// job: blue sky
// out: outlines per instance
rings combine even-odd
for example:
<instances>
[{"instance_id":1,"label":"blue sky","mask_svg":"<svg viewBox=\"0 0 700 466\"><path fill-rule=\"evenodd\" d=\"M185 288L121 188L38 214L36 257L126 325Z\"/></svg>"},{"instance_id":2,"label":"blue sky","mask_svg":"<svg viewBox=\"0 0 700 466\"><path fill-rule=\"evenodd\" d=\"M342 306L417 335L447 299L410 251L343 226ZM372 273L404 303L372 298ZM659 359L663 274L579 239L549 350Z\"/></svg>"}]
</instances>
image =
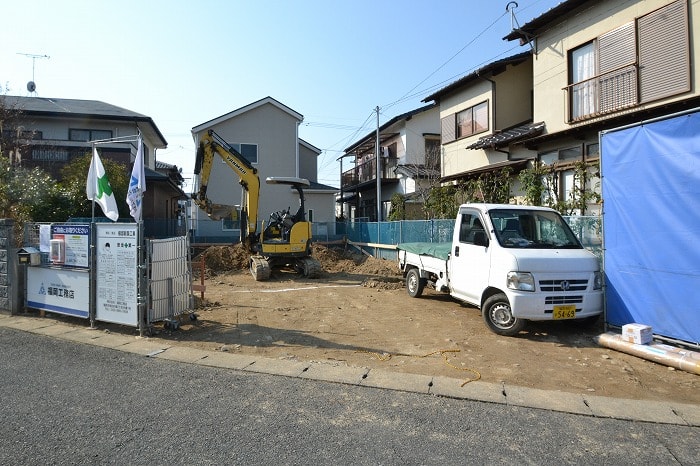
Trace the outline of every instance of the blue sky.
<instances>
[{"instance_id":1,"label":"blue sky","mask_svg":"<svg viewBox=\"0 0 700 466\"><path fill-rule=\"evenodd\" d=\"M511 29L511 16L506 11L507 0L375 0L327 1L203 0L187 2L175 0L35 0L31 2L15 1L3 2L0 35L0 85L11 95L29 95L25 85L34 77L38 97L99 100L150 116L167 139L169 148L156 151L157 160L180 166L186 179L192 176L195 151L190 129L269 95L305 116L299 136L323 151L319 158L319 182L338 187L340 170L337 160L344 149L376 128L375 107L380 106L380 124L402 113L423 106L422 98L489 62L527 50L516 43L501 40ZM561 0L518 0L515 15L521 25L557 5ZM23 54L50 56L33 59Z\"/></svg>"}]
</instances>

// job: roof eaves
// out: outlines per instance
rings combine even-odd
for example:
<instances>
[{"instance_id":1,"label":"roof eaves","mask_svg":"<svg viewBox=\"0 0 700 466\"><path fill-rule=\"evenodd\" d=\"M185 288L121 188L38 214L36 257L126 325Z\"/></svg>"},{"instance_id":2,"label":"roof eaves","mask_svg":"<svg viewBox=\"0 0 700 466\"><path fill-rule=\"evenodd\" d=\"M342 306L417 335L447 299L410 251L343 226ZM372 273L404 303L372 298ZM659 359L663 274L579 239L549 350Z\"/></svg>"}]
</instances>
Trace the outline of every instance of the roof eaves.
<instances>
[{"instance_id":1,"label":"roof eaves","mask_svg":"<svg viewBox=\"0 0 700 466\"><path fill-rule=\"evenodd\" d=\"M379 127L380 132L390 127L401 120L408 118L429 110L435 107L436 103L431 103L429 104L396 116ZM377 131L372 131L364 137L360 139L344 150L345 154L351 152L361 146L369 139L374 140Z\"/></svg>"},{"instance_id":2,"label":"roof eaves","mask_svg":"<svg viewBox=\"0 0 700 466\"><path fill-rule=\"evenodd\" d=\"M289 114L300 122L304 119L303 115L294 110L271 97L269 96L239 108L193 127L191 131L193 135L216 124L217 124L242 114L266 104L270 104Z\"/></svg>"},{"instance_id":3,"label":"roof eaves","mask_svg":"<svg viewBox=\"0 0 700 466\"><path fill-rule=\"evenodd\" d=\"M497 60L482 67L449 84L436 92L422 99L422 102L436 101L442 96L462 87L479 78L509 64L517 64L521 63L531 56L530 50L498 60Z\"/></svg>"},{"instance_id":4,"label":"roof eaves","mask_svg":"<svg viewBox=\"0 0 700 466\"><path fill-rule=\"evenodd\" d=\"M561 20L574 13L582 6L590 2L599 2L602 0L566 0L525 24L521 27L514 29L502 39L509 41L518 39L525 42L529 42L534 37L538 35L552 23Z\"/></svg>"}]
</instances>

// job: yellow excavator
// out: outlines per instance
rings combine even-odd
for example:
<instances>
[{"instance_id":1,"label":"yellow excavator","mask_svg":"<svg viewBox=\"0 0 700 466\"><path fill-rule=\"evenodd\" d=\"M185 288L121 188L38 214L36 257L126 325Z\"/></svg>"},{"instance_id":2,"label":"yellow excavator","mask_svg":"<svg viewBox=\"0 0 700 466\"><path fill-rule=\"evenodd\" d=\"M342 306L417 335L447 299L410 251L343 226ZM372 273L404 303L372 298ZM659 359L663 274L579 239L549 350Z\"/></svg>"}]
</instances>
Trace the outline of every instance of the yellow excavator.
<instances>
[{"instance_id":1,"label":"yellow excavator","mask_svg":"<svg viewBox=\"0 0 700 466\"><path fill-rule=\"evenodd\" d=\"M299 207L296 213L291 213L289 208L271 214L268 223L262 222L262 233L257 233L257 221L260 192L260 180L257 169L243 156L211 129L201 138L197 151L197 160L201 160L199 191L193 195L194 202L207 213L210 218L217 220L223 218L235 218L238 206L215 204L206 196L214 158L217 153L239 178L242 189L240 212L240 221L241 241L250 253L249 268L254 278L259 281L269 279L272 268L292 268L305 277L314 278L318 277L322 270L320 262L311 256L312 232L311 223L306 220L303 187L309 185L309 181L303 178L287 177L268 177L265 181L269 184L283 184L292 186L299 193Z\"/></svg>"}]
</instances>

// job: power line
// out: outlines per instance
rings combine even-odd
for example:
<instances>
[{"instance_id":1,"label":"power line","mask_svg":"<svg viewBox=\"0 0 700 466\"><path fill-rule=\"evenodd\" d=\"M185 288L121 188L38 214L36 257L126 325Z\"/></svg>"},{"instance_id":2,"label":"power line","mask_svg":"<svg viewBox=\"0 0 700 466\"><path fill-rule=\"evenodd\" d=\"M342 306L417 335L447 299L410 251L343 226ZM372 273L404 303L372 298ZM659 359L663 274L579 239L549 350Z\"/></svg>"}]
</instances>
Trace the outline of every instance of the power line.
<instances>
[{"instance_id":1,"label":"power line","mask_svg":"<svg viewBox=\"0 0 700 466\"><path fill-rule=\"evenodd\" d=\"M457 52L451 56L448 60L438 67L425 78L408 91L401 97L395 101L382 107L387 108L397 104L402 101L409 94L410 94L453 60L467 48L496 24L499 20L505 16L508 12L507 11L503 13L483 30L473 38Z\"/></svg>"}]
</instances>

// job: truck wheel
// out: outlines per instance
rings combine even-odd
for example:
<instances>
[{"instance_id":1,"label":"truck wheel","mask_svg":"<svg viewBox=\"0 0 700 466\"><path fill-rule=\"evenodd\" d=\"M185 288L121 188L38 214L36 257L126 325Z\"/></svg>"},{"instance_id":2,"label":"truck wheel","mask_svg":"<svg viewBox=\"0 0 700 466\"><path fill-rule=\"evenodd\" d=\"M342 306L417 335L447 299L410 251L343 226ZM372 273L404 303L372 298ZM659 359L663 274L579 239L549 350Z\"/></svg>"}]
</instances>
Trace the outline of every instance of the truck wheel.
<instances>
[{"instance_id":1,"label":"truck wheel","mask_svg":"<svg viewBox=\"0 0 700 466\"><path fill-rule=\"evenodd\" d=\"M406 286L409 296L416 298L420 297L422 294L427 281L423 278L421 278L417 268L412 268L407 272L406 279Z\"/></svg>"},{"instance_id":2,"label":"truck wheel","mask_svg":"<svg viewBox=\"0 0 700 466\"><path fill-rule=\"evenodd\" d=\"M513 336L519 333L525 327L525 321L514 317L508 300L505 294L499 293L488 298L485 302L482 311L483 318L486 324L491 331L497 334L505 336Z\"/></svg>"}]
</instances>

